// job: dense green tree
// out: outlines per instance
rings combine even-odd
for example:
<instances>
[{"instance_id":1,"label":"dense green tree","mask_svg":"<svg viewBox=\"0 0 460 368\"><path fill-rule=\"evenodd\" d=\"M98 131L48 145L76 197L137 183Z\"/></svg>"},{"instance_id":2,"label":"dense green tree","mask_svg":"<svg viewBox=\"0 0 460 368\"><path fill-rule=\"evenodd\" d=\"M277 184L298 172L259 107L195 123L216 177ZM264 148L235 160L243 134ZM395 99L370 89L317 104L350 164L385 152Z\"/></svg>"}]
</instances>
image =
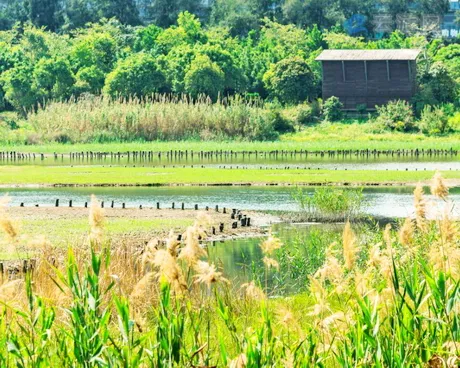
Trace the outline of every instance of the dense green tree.
<instances>
[{"instance_id":1,"label":"dense green tree","mask_svg":"<svg viewBox=\"0 0 460 368\"><path fill-rule=\"evenodd\" d=\"M32 23L38 27L46 27L49 31L54 31L58 29L61 23L59 17L60 9L60 5L59 0L29 0L29 18Z\"/></svg>"},{"instance_id":2,"label":"dense green tree","mask_svg":"<svg viewBox=\"0 0 460 368\"><path fill-rule=\"evenodd\" d=\"M98 0L100 12L102 17L109 18L115 18L124 24L136 25L140 23L139 12L136 6L135 0Z\"/></svg>"},{"instance_id":3,"label":"dense green tree","mask_svg":"<svg viewBox=\"0 0 460 368\"><path fill-rule=\"evenodd\" d=\"M182 12L187 11L194 14L203 14L203 4L202 0L152 0L151 4L146 10L149 17L153 23L161 27L165 28L175 24L179 14Z\"/></svg>"},{"instance_id":4,"label":"dense green tree","mask_svg":"<svg viewBox=\"0 0 460 368\"><path fill-rule=\"evenodd\" d=\"M24 0L16 0L14 1L7 1L3 4L0 3L0 30L6 30L12 28L16 22L25 22L29 19L28 8L28 3Z\"/></svg>"},{"instance_id":5,"label":"dense green tree","mask_svg":"<svg viewBox=\"0 0 460 368\"><path fill-rule=\"evenodd\" d=\"M91 33L83 37L82 37L76 42L71 51L71 57L73 61L73 66L78 69L82 67L87 67L95 65L100 68L104 72L108 72L112 69L117 57L117 47L116 42L112 36L106 33L101 34Z\"/></svg>"},{"instance_id":6,"label":"dense green tree","mask_svg":"<svg viewBox=\"0 0 460 368\"><path fill-rule=\"evenodd\" d=\"M211 24L219 26L227 27L233 36L246 36L250 31L259 27L259 20L256 14L254 13L246 0L215 0L213 4L210 19Z\"/></svg>"},{"instance_id":7,"label":"dense green tree","mask_svg":"<svg viewBox=\"0 0 460 368\"><path fill-rule=\"evenodd\" d=\"M418 0L417 3L420 9L418 10L423 14L435 14L443 16L443 15L449 11L450 7L449 0Z\"/></svg>"},{"instance_id":8,"label":"dense green tree","mask_svg":"<svg viewBox=\"0 0 460 368\"><path fill-rule=\"evenodd\" d=\"M179 14L177 22L177 26L173 26L165 30L157 36L156 43L158 44L159 50L166 54L175 47L185 44L206 43L206 36L201 26L201 23L196 16L188 12L184 12Z\"/></svg>"},{"instance_id":9,"label":"dense green tree","mask_svg":"<svg viewBox=\"0 0 460 368\"><path fill-rule=\"evenodd\" d=\"M185 76L185 91L189 94L196 98L201 95L208 96L214 100L224 92L225 80L225 74L217 64L211 61L209 57L205 55L199 55L192 61L190 68Z\"/></svg>"},{"instance_id":10,"label":"dense green tree","mask_svg":"<svg viewBox=\"0 0 460 368\"><path fill-rule=\"evenodd\" d=\"M315 76L306 61L299 57L291 57L280 61L271 67L264 76L264 82L267 88L273 96L278 98L281 102L290 103L299 103L316 96Z\"/></svg>"},{"instance_id":11,"label":"dense green tree","mask_svg":"<svg viewBox=\"0 0 460 368\"><path fill-rule=\"evenodd\" d=\"M338 24L341 24L345 19L345 17L339 6L339 2L335 0L286 0L283 6L282 11L286 22L295 24L299 26L311 26L316 25L321 29L329 28Z\"/></svg>"},{"instance_id":12,"label":"dense green tree","mask_svg":"<svg viewBox=\"0 0 460 368\"><path fill-rule=\"evenodd\" d=\"M107 76L104 89L105 93L113 97L122 97L127 98L131 96L135 96L140 97L152 94L158 92L165 92L167 87L166 83L166 79L163 73L158 66L156 60L150 55L143 53L137 53L119 62L114 70Z\"/></svg>"},{"instance_id":13,"label":"dense green tree","mask_svg":"<svg viewBox=\"0 0 460 368\"><path fill-rule=\"evenodd\" d=\"M440 48L436 53L433 60L438 61L443 63L449 72L452 77L456 80L459 85L460 83L460 44L452 44L445 47Z\"/></svg>"},{"instance_id":14,"label":"dense green tree","mask_svg":"<svg viewBox=\"0 0 460 368\"><path fill-rule=\"evenodd\" d=\"M33 83L32 88L40 99L46 100L49 99L64 99L69 98L72 93L72 88L75 82L75 79L67 60L57 57L59 58L45 59L41 59L36 65L33 72Z\"/></svg>"},{"instance_id":15,"label":"dense green tree","mask_svg":"<svg viewBox=\"0 0 460 368\"><path fill-rule=\"evenodd\" d=\"M224 84L224 92L232 94L238 92L243 92L247 86L247 79L242 69L237 65L236 61L229 52L218 45L205 45L197 49L198 53L208 56L210 60L218 65L224 74L225 79Z\"/></svg>"},{"instance_id":16,"label":"dense green tree","mask_svg":"<svg viewBox=\"0 0 460 368\"><path fill-rule=\"evenodd\" d=\"M34 70L30 66L22 65L8 70L1 74L0 80L3 87L4 95L5 100L13 106L16 110L24 115L37 103L37 99L38 97L32 87L32 80L31 76Z\"/></svg>"},{"instance_id":17,"label":"dense green tree","mask_svg":"<svg viewBox=\"0 0 460 368\"><path fill-rule=\"evenodd\" d=\"M76 81L74 90L77 95L83 93L99 94L103 87L105 80L106 74L96 65L92 65L79 69L76 75Z\"/></svg>"},{"instance_id":18,"label":"dense green tree","mask_svg":"<svg viewBox=\"0 0 460 368\"><path fill-rule=\"evenodd\" d=\"M150 25L137 30L134 42L134 49L137 51L151 51L155 50L158 46L157 41L158 36L164 31L161 28L153 24Z\"/></svg>"},{"instance_id":19,"label":"dense green tree","mask_svg":"<svg viewBox=\"0 0 460 368\"><path fill-rule=\"evenodd\" d=\"M458 85L452 77L447 68L440 62L436 62L426 71L420 72L419 81L419 93L414 97L414 101L417 112L421 112L425 106L429 105L434 106L454 102L458 103L458 96L459 90Z\"/></svg>"},{"instance_id":20,"label":"dense green tree","mask_svg":"<svg viewBox=\"0 0 460 368\"><path fill-rule=\"evenodd\" d=\"M115 40L109 33L91 33L84 35L77 40L70 52L70 58L72 62L73 71L76 73L77 83L77 88L79 92L87 92L96 93L102 90L105 80L106 75L113 69L117 59L117 45Z\"/></svg>"},{"instance_id":21,"label":"dense green tree","mask_svg":"<svg viewBox=\"0 0 460 368\"><path fill-rule=\"evenodd\" d=\"M196 52L192 46L185 44L186 45L181 45L174 48L165 56L161 58L164 62L166 70L166 74L170 84L173 92L178 94L185 93L185 76L190 67L192 62L196 56Z\"/></svg>"},{"instance_id":22,"label":"dense green tree","mask_svg":"<svg viewBox=\"0 0 460 368\"><path fill-rule=\"evenodd\" d=\"M98 21L99 14L96 0L66 0L64 4L65 4L64 18L64 26L63 26L65 30L71 30L82 27L89 23Z\"/></svg>"}]
</instances>

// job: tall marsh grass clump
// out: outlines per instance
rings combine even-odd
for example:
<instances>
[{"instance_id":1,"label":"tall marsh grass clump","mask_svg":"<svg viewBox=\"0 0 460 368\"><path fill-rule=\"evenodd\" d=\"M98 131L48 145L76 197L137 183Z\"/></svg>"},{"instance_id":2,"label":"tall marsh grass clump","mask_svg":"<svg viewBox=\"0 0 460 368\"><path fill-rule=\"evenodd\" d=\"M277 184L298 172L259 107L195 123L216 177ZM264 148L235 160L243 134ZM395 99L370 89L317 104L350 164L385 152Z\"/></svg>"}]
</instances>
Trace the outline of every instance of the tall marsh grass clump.
<instances>
[{"instance_id":1,"label":"tall marsh grass clump","mask_svg":"<svg viewBox=\"0 0 460 368\"><path fill-rule=\"evenodd\" d=\"M349 219L354 219L363 216L363 212L366 204L363 192L363 188L351 188L321 187L317 188L312 192L307 189L300 187L296 187L291 194L293 199L297 202L301 209L302 220L308 221L313 219L317 221L343 221Z\"/></svg>"},{"instance_id":2,"label":"tall marsh grass clump","mask_svg":"<svg viewBox=\"0 0 460 368\"><path fill-rule=\"evenodd\" d=\"M27 121L33 128L36 134L35 138L46 142L53 141L64 143L82 143L99 142L201 139L205 140L214 139L272 140L277 137L272 116L260 103L248 102L240 97L226 98L215 103L205 98L194 100L186 96L180 97L165 95L155 95L149 98L113 99L106 97L84 96L69 102L51 102L28 115Z\"/></svg>"},{"instance_id":3,"label":"tall marsh grass clump","mask_svg":"<svg viewBox=\"0 0 460 368\"><path fill-rule=\"evenodd\" d=\"M113 249L99 236L103 231L103 212L93 210L90 217L91 233L99 235L89 237L90 246L72 248L61 262L62 253L36 252L37 266L23 274L9 275L0 286L0 367L52 367L65 366L100 367L414 367L458 367L460 360L460 225L442 211L436 220L430 220L419 208L417 215L424 226L418 226L413 218L405 219L398 228L387 227L376 237L358 238L349 222L345 225L341 241L332 243L325 252L323 261L305 282L307 286L302 294L273 298L258 283L250 280L239 288L226 279L225 272L207 260L207 253L198 240L205 235L202 218L184 234L181 243L173 233L165 241L154 239L140 252L128 247ZM277 253L289 249L272 234L261 246L267 269L277 270ZM3 242L17 247L22 238L18 231L12 232L9 224L2 227L7 234ZM432 189L448 202L442 177L437 176ZM416 204L424 200L424 192L417 190ZM7 218L0 223L8 224Z\"/></svg>"}]
</instances>

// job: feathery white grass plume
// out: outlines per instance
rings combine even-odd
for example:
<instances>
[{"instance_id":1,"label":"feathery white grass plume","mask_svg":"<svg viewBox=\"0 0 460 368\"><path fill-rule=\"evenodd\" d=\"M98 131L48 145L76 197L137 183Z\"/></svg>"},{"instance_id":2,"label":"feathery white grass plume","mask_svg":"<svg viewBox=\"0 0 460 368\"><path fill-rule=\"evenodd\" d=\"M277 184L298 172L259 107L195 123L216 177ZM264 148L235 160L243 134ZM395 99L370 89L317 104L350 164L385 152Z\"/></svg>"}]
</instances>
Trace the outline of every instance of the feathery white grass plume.
<instances>
[{"instance_id":1,"label":"feathery white grass plume","mask_svg":"<svg viewBox=\"0 0 460 368\"><path fill-rule=\"evenodd\" d=\"M322 267L317 270L314 277L319 279L322 282L329 281L336 285L342 281L344 277L344 273L343 268L339 260L335 257L333 248L336 246L336 243L332 243L326 251L326 258L325 262Z\"/></svg>"},{"instance_id":2,"label":"feathery white grass plume","mask_svg":"<svg viewBox=\"0 0 460 368\"><path fill-rule=\"evenodd\" d=\"M282 243L279 238L275 237L272 233L271 231L270 231L268 239L261 243L260 247L265 255L270 255L276 250L281 248L283 244Z\"/></svg>"},{"instance_id":3,"label":"feathery white grass plume","mask_svg":"<svg viewBox=\"0 0 460 368\"><path fill-rule=\"evenodd\" d=\"M254 281L250 281L252 282L242 284L240 289L243 289L245 293L245 296L249 299L257 300L261 300L266 298L266 296L263 290L259 287L258 287Z\"/></svg>"},{"instance_id":4,"label":"feathery white grass plume","mask_svg":"<svg viewBox=\"0 0 460 368\"><path fill-rule=\"evenodd\" d=\"M406 247L410 247L411 246L413 242L414 230L413 222L411 218L407 217L404 222L402 227L400 228L399 235L399 242Z\"/></svg>"},{"instance_id":5,"label":"feathery white grass plume","mask_svg":"<svg viewBox=\"0 0 460 368\"><path fill-rule=\"evenodd\" d=\"M19 232L17 228L13 223L8 215L7 210L7 206L9 202L10 198L6 195L0 199L0 228L5 234L9 241L13 241L17 240Z\"/></svg>"},{"instance_id":6,"label":"feathery white grass plume","mask_svg":"<svg viewBox=\"0 0 460 368\"><path fill-rule=\"evenodd\" d=\"M426 201L424 195L424 191L422 185L418 183L414 191L414 200L415 212L416 224L419 230L424 231L427 229L426 218Z\"/></svg>"},{"instance_id":7,"label":"feathery white grass plume","mask_svg":"<svg viewBox=\"0 0 460 368\"><path fill-rule=\"evenodd\" d=\"M177 292L181 292L186 289L186 285L184 277L181 269L177 263L175 258L165 249L161 249L156 251L153 262L155 266L158 270L157 275L158 279L163 279L170 284L173 290Z\"/></svg>"},{"instance_id":8,"label":"feathery white grass plume","mask_svg":"<svg viewBox=\"0 0 460 368\"><path fill-rule=\"evenodd\" d=\"M94 194L91 197L90 211L89 214L90 234L89 238L91 242L100 243L102 240L104 228L105 218L104 211L101 207L101 205Z\"/></svg>"},{"instance_id":9,"label":"feathery white grass plume","mask_svg":"<svg viewBox=\"0 0 460 368\"><path fill-rule=\"evenodd\" d=\"M273 268L274 268L279 271L279 264L275 259L265 256L263 259L263 263L265 264L268 269Z\"/></svg>"},{"instance_id":10,"label":"feathery white grass plume","mask_svg":"<svg viewBox=\"0 0 460 368\"><path fill-rule=\"evenodd\" d=\"M185 247L181 249L178 259L184 260L192 268L200 258L206 256L205 250L200 246L198 238L202 234L202 230L196 225L193 226L188 227L183 237L185 240Z\"/></svg>"},{"instance_id":11,"label":"feathery white grass plume","mask_svg":"<svg viewBox=\"0 0 460 368\"><path fill-rule=\"evenodd\" d=\"M177 235L174 234L173 230L171 230L169 234L168 238L166 242L166 248L171 255L172 256L175 258L177 258L178 254L178 249L180 245Z\"/></svg>"},{"instance_id":12,"label":"feathery white grass plume","mask_svg":"<svg viewBox=\"0 0 460 368\"><path fill-rule=\"evenodd\" d=\"M354 233L351 228L350 222L348 220L344 227L343 236L343 253L345 264L345 268L350 271L353 269L357 260L358 256L359 249L356 243L356 237Z\"/></svg>"},{"instance_id":13,"label":"feathery white grass plume","mask_svg":"<svg viewBox=\"0 0 460 368\"><path fill-rule=\"evenodd\" d=\"M217 271L216 266L207 262L203 261L198 261L195 265L194 269L195 269L196 274L194 277L196 278L195 282L205 284L209 287L214 283L229 283L229 281L223 277L222 273Z\"/></svg>"},{"instance_id":14,"label":"feathery white grass plume","mask_svg":"<svg viewBox=\"0 0 460 368\"><path fill-rule=\"evenodd\" d=\"M438 171L437 170L432 179L431 187L430 187L432 195L438 198L445 200L447 199L449 192L449 190L440 172Z\"/></svg>"},{"instance_id":15,"label":"feathery white grass plume","mask_svg":"<svg viewBox=\"0 0 460 368\"><path fill-rule=\"evenodd\" d=\"M229 365L230 368L245 368L247 365L247 357L244 353L242 354L241 354L236 358L231 361Z\"/></svg>"}]
</instances>

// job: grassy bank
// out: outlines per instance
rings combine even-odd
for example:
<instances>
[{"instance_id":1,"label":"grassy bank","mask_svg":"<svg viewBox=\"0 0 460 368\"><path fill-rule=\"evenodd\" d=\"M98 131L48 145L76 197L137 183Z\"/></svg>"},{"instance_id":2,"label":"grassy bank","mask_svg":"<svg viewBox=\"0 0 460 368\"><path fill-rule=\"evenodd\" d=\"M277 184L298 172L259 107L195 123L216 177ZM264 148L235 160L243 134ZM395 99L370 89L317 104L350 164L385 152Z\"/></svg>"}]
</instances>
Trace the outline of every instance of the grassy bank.
<instances>
[{"instance_id":1,"label":"grassy bank","mask_svg":"<svg viewBox=\"0 0 460 368\"><path fill-rule=\"evenodd\" d=\"M278 150L307 150L311 151L375 149L379 150L418 149L448 149L460 150L460 134L443 137L426 137L420 134L400 134L395 135L389 134L375 134L363 139L358 134L353 137L347 137L340 134L333 138L322 135L317 135L313 130L311 134L302 133L281 137L281 141L267 142L221 141L201 141L145 142L117 143L60 144L56 143L32 145L14 144L8 144L2 145L1 151L14 151L26 153L61 153L66 154L72 152L112 152L145 151L165 152L171 150L214 151L218 150L231 151L253 151L266 152Z\"/></svg>"},{"instance_id":2,"label":"grassy bank","mask_svg":"<svg viewBox=\"0 0 460 368\"><path fill-rule=\"evenodd\" d=\"M89 186L112 185L190 185L261 184L274 184L323 185L342 184L365 185L392 184L411 184L421 181L429 180L433 175L433 171L401 171L359 170L353 171L337 170L271 169L267 170L251 169L183 168L112 167L89 166L69 167L47 166L3 166L0 172L0 185L85 185ZM442 174L447 179L460 179L460 171L447 171Z\"/></svg>"}]
</instances>

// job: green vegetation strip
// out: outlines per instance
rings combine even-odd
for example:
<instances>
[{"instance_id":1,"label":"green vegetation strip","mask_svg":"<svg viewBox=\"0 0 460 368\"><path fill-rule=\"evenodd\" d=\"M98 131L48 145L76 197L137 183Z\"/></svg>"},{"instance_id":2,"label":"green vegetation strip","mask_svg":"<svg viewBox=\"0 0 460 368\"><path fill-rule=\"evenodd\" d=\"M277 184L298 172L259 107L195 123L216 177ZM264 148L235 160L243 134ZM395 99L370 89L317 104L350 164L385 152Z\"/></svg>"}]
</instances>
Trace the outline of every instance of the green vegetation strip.
<instances>
[{"instance_id":1,"label":"green vegetation strip","mask_svg":"<svg viewBox=\"0 0 460 368\"><path fill-rule=\"evenodd\" d=\"M95 166L64 167L60 166L53 167L33 166L5 166L0 169L0 185L41 185L45 186L60 185L84 185L88 186L111 185L198 185L265 184L294 184L315 185L348 183L359 185L406 184L430 179L433 175L433 171L394 171L360 170L353 171L339 170L318 170L294 169L290 170L274 169L265 170L253 169L182 168L105 167ZM442 174L446 179L460 179L460 171L447 171Z\"/></svg>"},{"instance_id":2,"label":"green vegetation strip","mask_svg":"<svg viewBox=\"0 0 460 368\"><path fill-rule=\"evenodd\" d=\"M306 149L310 151L375 149L380 150L415 149L449 149L460 150L460 133L444 137L427 137L420 134L374 134L360 137L357 131L354 137L346 135L343 130L339 130L336 137L321 133L309 134L304 132L283 137L281 141L271 142L225 142L211 141L207 142L193 141L165 142L147 142L92 144L75 144L19 145L3 146L2 151L14 151L26 153L51 153L66 154L72 152L112 152L145 151L165 152L172 150L214 151L218 150L229 151L258 151L262 152L278 150L297 150Z\"/></svg>"}]
</instances>

